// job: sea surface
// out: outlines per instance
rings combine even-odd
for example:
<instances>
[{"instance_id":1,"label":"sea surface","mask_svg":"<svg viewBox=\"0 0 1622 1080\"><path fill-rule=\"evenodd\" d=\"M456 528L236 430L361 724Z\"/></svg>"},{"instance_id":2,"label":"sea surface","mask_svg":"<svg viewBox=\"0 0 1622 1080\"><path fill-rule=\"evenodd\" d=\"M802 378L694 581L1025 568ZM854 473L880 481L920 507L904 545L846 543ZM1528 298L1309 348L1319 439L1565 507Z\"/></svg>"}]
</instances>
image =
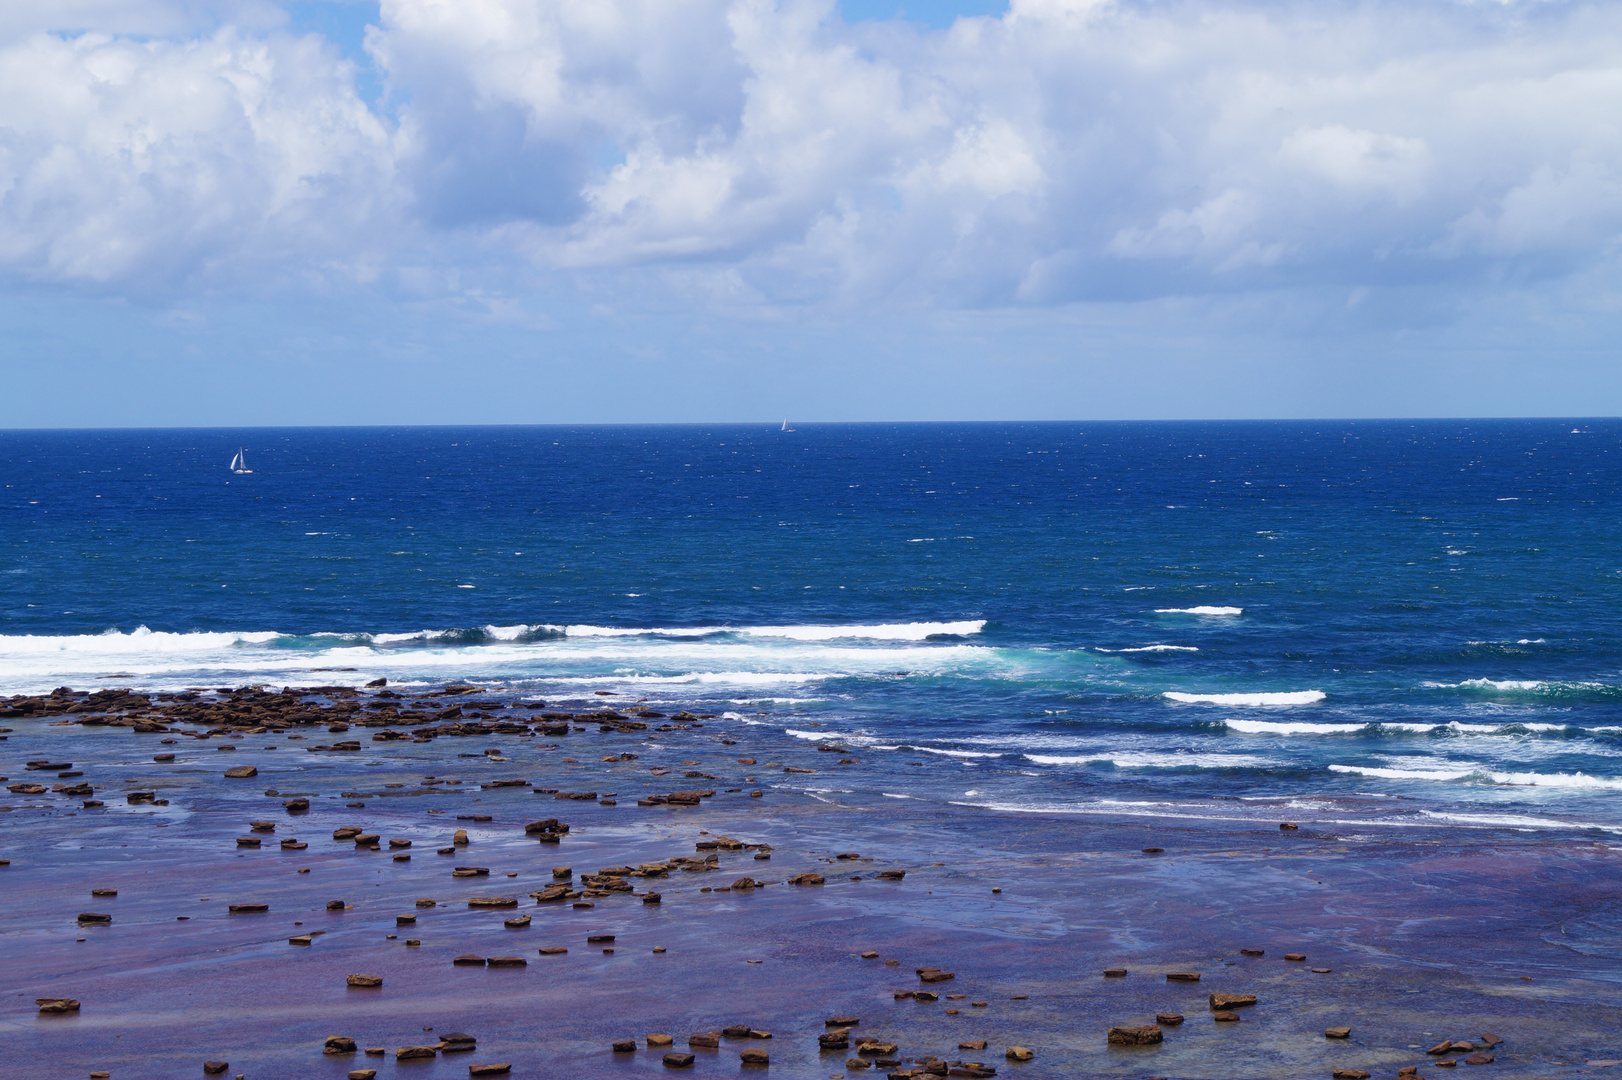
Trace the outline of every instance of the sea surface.
<instances>
[{"instance_id":1,"label":"sea surface","mask_svg":"<svg viewBox=\"0 0 1622 1080\"><path fill-rule=\"evenodd\" d=\"M779 780L815 795L921 800L1010 811L1207 823L1292 821L1380 839L1473 829L1613 841L1622 820L1622 420L1530 421L932 424L416 428L0 432L0 694L123 686L142 688L475 683L560 700L602 691L746 720L762 739L834 741L858 755L859 768ZM240 448L252 473L226 468Z\"/></svg>"}]
</instances>

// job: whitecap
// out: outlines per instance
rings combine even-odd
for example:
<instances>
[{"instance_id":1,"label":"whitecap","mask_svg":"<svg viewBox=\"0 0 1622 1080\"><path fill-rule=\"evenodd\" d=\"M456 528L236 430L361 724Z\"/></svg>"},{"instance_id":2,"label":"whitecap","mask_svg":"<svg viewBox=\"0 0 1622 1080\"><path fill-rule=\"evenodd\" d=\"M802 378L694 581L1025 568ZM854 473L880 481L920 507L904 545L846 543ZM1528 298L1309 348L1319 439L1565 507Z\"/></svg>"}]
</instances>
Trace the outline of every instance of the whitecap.
<instances>
[{"instance_id":1,"label":"whitecap","mask_svg":"<svg viewBox=\"0 0 1622 1080\"><path fill-rule=\"evenodd\" d=\"M1106 653L1131 653L1174 651L1185 652L1195 652L1200 651L1197 647L1161 644L1153 644L1148 646L1114 649L1096 648L1096 651Z\"/></svg>"},{"instance_id":2,"label":"whitecap","mask_svg":"<svg viewBox=\"0 0 1622 1080\"><path fill-rule=\"evenodd\" d=\"M1167 613L1190 614L1208 616L1240 616L1243 612L1243 608L1239 607L1219 606L1207 606L1203 605L1186 608L1177 608L1155 609L1155 613Z\"/></svg>"},{"instance_id":3,"label":"whitecap","mask_svg":"<svg viewBox=\"0 0 1622 1080\"><path fill-rule=\"evenodd\" d=\"M1285 706L1309 704L1324 700L1327 696L1324 692L1316 690L1291 692L1234 693L1224 694L1193 694L1178 692L1164 692L1163 697L1181 703L1193 703L1250 706Z\"/></svg>"},{"instance_id":4,"label":"whitecap","mask_svg":"<svg viewBox=\"0 0 1622 1080\"><path fill-rule=\"evenodd\" d=\"M1250 755L1171 752L1161 754L1104 751L1091 754L1063 755L1026 753L1026 760L1041 764L1107 764L1119 768L1203 768L1212 769L1273 767L1279 763L1268 758Z\"/></svg>"}]
</instances>

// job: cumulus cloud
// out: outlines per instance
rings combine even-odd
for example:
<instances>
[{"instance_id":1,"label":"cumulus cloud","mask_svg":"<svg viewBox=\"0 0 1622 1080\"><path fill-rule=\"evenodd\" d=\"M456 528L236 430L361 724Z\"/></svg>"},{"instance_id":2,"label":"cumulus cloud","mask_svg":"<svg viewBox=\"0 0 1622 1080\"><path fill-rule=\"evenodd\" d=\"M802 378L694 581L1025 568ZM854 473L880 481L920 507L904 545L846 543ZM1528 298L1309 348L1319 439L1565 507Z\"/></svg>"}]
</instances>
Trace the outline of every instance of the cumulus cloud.
<instances>
[{"instance_id":1,"label":"cumulus cloud","mask_svg":"<svg viewBox=\"0 0 1622 1080\"><path fill-rule=\"evenodd\" d=\"M394 197L390 135L354 93L348 70L318 38L245 37L229 27L200 40L142 40L90 32L70 36L36 33L0 45L0 265L35 280L91 283L140 291L181 287L211 272L234 273L248 266L311 267L352 258L368 219Z\"/></svg>"},{"instance_id":2,"label":"cumulus cloud","mask_svg":"<svg viewBox=\"0 0 1622 1080\"><path fill-rule=\"evenodd\" d=\"M306 270L363 250L382 263L408 244L417 262L514 261L593 274L654 268L752 302L1027 305L1301 286L1468 282L1518 267L1543 275L1588 271L1608 257L1622 228L1622 9L1603 4L1226 0L1015 0L1003 18L966 18L939 32L902 22L843 23L832 0L384 0L366 46L388 89L384 107L371 109L355 94L353 68L321 40L270 30L263 6L209 7L149 0L75 0L74 18L0 21L0 265L19 276L62 282L202 281L233 265Z\"/></svg>"}]
</instances>

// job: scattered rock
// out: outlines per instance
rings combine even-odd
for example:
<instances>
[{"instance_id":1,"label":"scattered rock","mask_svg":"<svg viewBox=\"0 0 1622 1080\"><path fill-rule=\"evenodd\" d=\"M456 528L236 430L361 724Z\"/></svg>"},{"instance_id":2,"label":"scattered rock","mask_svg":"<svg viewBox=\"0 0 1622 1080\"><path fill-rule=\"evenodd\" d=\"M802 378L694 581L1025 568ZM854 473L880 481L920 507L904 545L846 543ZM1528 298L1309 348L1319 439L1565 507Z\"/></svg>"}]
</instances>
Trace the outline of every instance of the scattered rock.
<instances>
[{"instance_id":1,"label":"scattered rock","mask_svg":"<svg viewBox=\"0 0 1622 1080\"><path fill-rule=\"evenodd\" d=\"M395 1055L397 1061L404 1060L429 1059L437 1057L438 1051L437 1045L419 1045L415 1046L404 1046L397 1048Z\"/></svg>"},{"instance_id":2,"label":"scattered rock","mask_svg":"<svg viewBox=\"0 0 1622 1080\"><path fill-rule=\"evenodd\" d=\"M357 1052L357 1043L353 1038L346 1036L330 1036L324 1041L323 1053L328 1055L351 1054Z\"/></svg>"},{"instance_id":3,"label":"scattered rock","mask_svg":"<svg viewBox=\"0 0 1622 1080\"><path fill-rule=\"evenodd\" d=\"M1471 1065L1483 1065L1491 1063L1495 1058L1491 1055L1478 1052L1470 1055L1464 1059L1465 1063Z\"/></svg>"},{"instance_id":4,"label":"scattered rock","mask_svg":"<svg viewBox=\"0 0 1622 1080\"><path fill-rule=\"evenodd\" d=\"M1201 977L1199 972L1172 972L1167 974L1166 978L1168 982L1198 982Z\"/></svg>"},{"instance_id":5,"label":"scattered rock","mask_svg":"<svg viewBox=\"0 0 1622 1080\"><path fill-rule=\"evenodd\" d=\"M491 1063L487 1064L473 1064L469 1066L469 1077L484 1077L505 1075L510 1073L512 1067L510 1063Z\"/></svg>"},{"instance_id":6,"label":"scattered rock","mask_svg":"<svg viewBox=\"0 0 1622 1080\"><path fill-rule=\"evenodd\" d=\"M1237 1022L1242 1019L1238 1013L1230 1011L1217 1011L1213 1013L1213 1020L1220 1023L1233 1022Z\"/></svg>"},{"instance_id":7,"label":"scattered rock","mask_svg":"<svg viewBox=\"0 0 1622 1080\"><path fill-rule=\"evenodd\" d=\"M768 1052L760 1049L747 1049L740 1052L741 1064L748 1066L768 1066L770 1061Z\"/></svg>"},{"instance_id":8,"label":"scattered rock","mask_svg":"<svg viewBox=\"0 0 1622 1080\"><path fill-rule=\"evenodd\" d=\"M1325 1029L1324 1033L1327 1038L1336 1039L1348 1039L1352 1030L1348 1027L1340 1026L1342 1027L1333 1027Z\"/></svg>"},{"instance_id":9,"label":"scattered rock","mask_svg":"<svg viewBox=\"0 0 1622 1080\"><path fill-rule=\"evenodd\" d=\"M1242 948L1238 951L1241 955L1253 957L1260 957L1265 956L1265 950L1248 948Z\"/></svg>"},{"instance_id":10,"label":"scattered rock","mask_svg":"<svg viewBox=\"0 0 1622 1080\"><path fill-rule=\"evenodd\" d=\"M362 974L350 974L346 980L347 986L353 988L377 988L383 986L383 980L381 976Z\"/></svg>"},{"instance_id":11,"label":"scattered rock","mask_svg":"<svg viewBox=\"0 0 1622 1080\"><path fill-rule=\"evenodd\" d=\"M217 1075L226 1072L229 1067L229 1063L224 1061L207 1060L203 1062L203 1070L206 1075Z\"/></svg>"},{"instance_id":12,"label":"scattered rock","mask_svg":"<svg viewBox=\"0 0 1622 1080\"><path fill-rule=\"evenodd\" d=\"M550 946L546 947L541 947L538 951L540 955L562 955L568 952L567 948L563 946Z\"/></svg>"},{"instance_id":13,"label":"scattered rock","mask_svg":"<svg viewBox=\"0 0 1622 1080\"><path fill-rule=\"evenodd\" d=\"M694 1064L695 1056L690 1053L670 1052L663 1055L662 1061L665 1066L671 1068L689 1068Z\"/></svg>"},{"instance_id":14,"label":"scattered rock","mask_svg":"<svg viewBox=\"0 0 1622 1080\"><path fill-rule=\"evenodd\" d=\"M1214 1011L1227 1010L1255 1005L1257 1001L1255 995L1243 994L1211 993L1209 997L1209 1006Z\"/></svg>"},{"instance_id":15,"label":"scattered rock","mask_svg":"<svg viewBox=\"0 0 1622 1080\"><path fill-rule=\"evenodd\" d=\"M705 1033L696 1033L689 1036L688 1043L690 1049L695 1048L714 1049L719 1047L720 1037L719 1032L709 1032Z\"/></svg>"},{"instance_id":16,"label":"scattered rock","mask_svg":"<svg viewBox=\"0 0 1622 1080\"><path fill-rule=\"evenodd\" d=\"M788 879L788 884L799 886L817 886L825 884L824 876L814 872L806 872L794 876Z\"/></svg>"},{"instance_id":17,"label":"scattered rock","mask_svg":"<svg viewBox=\"0 0 1622 1080\"><path fill-rule=\"evenodd\" d=\"M1163 1031L1157 1023L1148 1025L1116 1027L1110 1028L1107 1035L1109 1046L1139 1046L1159 1044L1163 1041Z\"/></svg>"},{"instance_id":18,"label":"scattered rock","mask_svg":"<svg viewBox=\"0 0 1622 1080\"><path fill-rule=\"evenodd\" d=\"M1336 1069L1332 1073L1333 1080L1369 1080L1371 1074L1363 1070L1352 1069Z\"/></svg>"},{"instance_id":19,"label":"scattered rock","mask_svg":"<svg viewBox=\"0 0 1622 1080\"><path fill-rule=\"evenodd\" d=\"M1156 1013L1156 1022L1164 1026L1176 1026L1182 1024L1185 1019L1184 1014L1168 1013Z\"/></svg>"},{"instance_id":20,"label":"scattered rock","mask_svg":"<svg viewBox=\"0 0 1622 1080\"><path fill-rule=\"evenodd\" d=\"M1031 1049L1021 1046L1014 1046L1007 1049L1005 1056L1009 1061L1024 1062L1034 1059L1034 1053Z\"/></svg>"},{"instance_id":21,"label":"scattered rock","mask_svg":"<svg viewBox=\"0 0 1622 1080\"><path fill-rule=\"evenodd\" d=\"M655 1033L646 1035L645 1040L648 1047L655 1048L669 1046L673 1045L673 1037L669 1035Z\"/></svg>"},{"instance_id":22,"label":"scattered rock","mask_svg":"<svg viewBox=\"0 0 1622 1080\"><path fill-rule=\"evenodd\" d=\"M249 778L257 775L257 770L254 766L248 765L229 768L222 774L228 778Z\"/></svg>"},{"instance_id":23,"label":"scattered rock","mask_svg":"<svg viewBox=\"0 0 1622 1080\"><path fill-rule=\"evenodd\" d=\"M1295 953L1286 953L1283 958L1287 961L1298 962L1305 961L1306 957L1305 954Z\"/></svg>"},{"instance_id":24,"label":"scattered rock","mask_svg":"<svg viewBox=\"0 0 1622 1080\"><path fill-rule=\"evenodd\" d=\"M72 1012L76 1013L80 1011L81 1006L78 1000L69 998L49 997L42 997L34 999L39 1012L43 1014L59 1014Z\"/></svg>"},{"instance_id":25,"label":"scattered rock","mask_svg":"<svg viewBox=\"0 0 1622 1080\"><path fill-rule=\"evenodd\" d=\"M375 1080L377 1073L375 1069L357 1069L347 1073L346 1080Z\"/></svg>"},{"instance_id":26,"label":"scattered rock","mask_svg":"<svg viewBox=\"0 0 1622 1080\"><path fill-rule=\"evenodd\" d=\"M1106 969L1102 972L1103 976L1112 978L1125 977L1128 973L1127 969L1114 968L1110 969Z\"/></svg>"},{"instance_id":27,"label":"scattered rock","mask_svg":"<svg viewBox=\"0 0 1622 1080\"><path fill-rule=\"evenodd\" d=\"M492 956L485 962L489 968L504 968L527 967L527 959L517 956Z\"/></svg>"}]
</instances>

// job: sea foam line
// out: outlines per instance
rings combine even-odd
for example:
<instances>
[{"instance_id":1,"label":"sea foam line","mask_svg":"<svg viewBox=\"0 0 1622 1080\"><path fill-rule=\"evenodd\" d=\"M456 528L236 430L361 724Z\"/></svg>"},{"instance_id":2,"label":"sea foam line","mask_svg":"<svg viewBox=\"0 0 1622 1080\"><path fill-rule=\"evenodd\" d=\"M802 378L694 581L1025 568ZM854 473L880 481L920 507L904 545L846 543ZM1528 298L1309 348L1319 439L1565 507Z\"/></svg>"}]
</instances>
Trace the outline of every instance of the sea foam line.
<instances>
[{"instance_id":1,"label":"sea foam line","mask_svg":"<svg viewBox=\"0 0 1622 1080\"><path fill-rule=\"evenodd\" d=\"M1485 780L1498 785L1613 790L1622 789L1622 778L1599 777L1581 773L1558 773L1552 774L1495 772L1475 766L1451 768L1415 769L1399 769L1379 767L1332 764L1327 767L1334 772L1400 780L1408 779L1446 782L1464 780Z\"/></svg>"},{"instance_id":2,"label":"sea foam line","mask_svg":"<svg viewBox=\"0 0 1622 1080\"><path fill-rule=\"evenodd\" d=\"M1240 607L1203 605L1185 608L1172 608L1154 609L1156 613L1177 614L1190 614L1208 616L1237 616L1242 615L1244 609Z\"/></svg>"},{"instance_id":3,"label":"sea foam line","mask_svg":"<svg viewBox=\"0 0 1622 1080\"><path fill-rule=\"evenodd\" d=\"M1292 692L1209 694L1192 694L1180 692L1163 692L1164 697L1174 702L1247 706L1288 706L1309 704L1324 700L1328 696L1318 689Z\"/></svg>"}]
</instances>

